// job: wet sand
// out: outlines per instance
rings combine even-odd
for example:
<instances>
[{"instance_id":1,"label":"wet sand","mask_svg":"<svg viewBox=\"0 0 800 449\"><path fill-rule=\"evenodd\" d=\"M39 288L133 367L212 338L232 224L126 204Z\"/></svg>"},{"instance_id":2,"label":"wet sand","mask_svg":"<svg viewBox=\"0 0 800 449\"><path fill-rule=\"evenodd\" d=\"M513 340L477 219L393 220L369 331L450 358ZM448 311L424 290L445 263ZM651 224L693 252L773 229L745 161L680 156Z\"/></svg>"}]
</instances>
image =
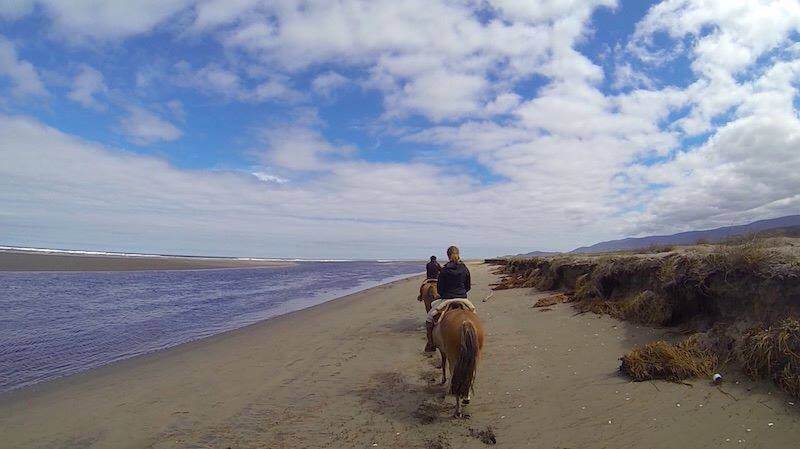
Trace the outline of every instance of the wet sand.
<instances>
[{"instance_id":1,"label":"wet sand","mask_svg":"<svg viewBox=\"0 0 800 449\"><path fill-rule=\"evenodd\" d=\"M443 400L435 357L422 354L424 309L416 299L420 277L399 281L221 335L63 379L0 396L0 439L4 447L23 448L182 448L387 447L391 448L486 447L469 433L492 427L499 447L572 448L795 447L800 430L799 406L770 384L753 384L730 372L721 388L711 386L705 379L692 382L690 386L664 382L632 383L617 374L618 357L632 346L658 337L666 331L635 326L591 314L578 315L565 303L543 312L530 306L546 293L525 289L499 291L483 302L494 279L486 265L471 265L475 287L470 294L487 329L486 345L468 420L452 420L452 397Z\"/></svg>"},{"instance_id":2,"label":"wet sand","mask_svg":"<svg viewBox=\"0 0 800 449\"><path fill-rule=\"evenodd\" d=\"M179 257L159 257L87 255L79 255L52 253L44 253L8 250L0 250L0 271L121 271L206 269L261 267L275 267L291 265L291 262L227 259L223 258Z\"/></svg>"}]
</instances>

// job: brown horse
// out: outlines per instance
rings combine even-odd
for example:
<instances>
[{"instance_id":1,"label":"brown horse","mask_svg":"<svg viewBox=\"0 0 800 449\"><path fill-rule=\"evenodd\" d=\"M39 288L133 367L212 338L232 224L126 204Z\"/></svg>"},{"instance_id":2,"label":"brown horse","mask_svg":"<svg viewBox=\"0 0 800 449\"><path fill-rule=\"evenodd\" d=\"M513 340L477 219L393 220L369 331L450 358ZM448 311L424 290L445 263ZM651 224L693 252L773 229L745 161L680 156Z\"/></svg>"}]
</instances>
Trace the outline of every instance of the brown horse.
<instances>
[{"instance_id":1,"label":"brown horse","mask_svg":"<svg viewBox=\"0 0 800 449\"><path fill-rule=\"evenodd\" d=\"M420 293L417 299L419 301L423 301L426 309L426 313L430 311L432 301L439 299L439 295L436 281L427 280L420 286Z\"/></svg>"},{"instance_id":2,"label":"brown horse","mask_svg":"<svg viewBox=\"0 0 800 449\"><path fill-rule=\"evenodd\" d=\"M442 384L446 384L447 376L446 367L448 363L451 377L449 390L456 398L456 404L455 417L464 417L460 407L469 403L478 364L484 340L484 332L482 324L477 315L470 310L458 308L447 311L433 330L433 339L440 352L442 365Z\"/></svg>"}]
</instances>

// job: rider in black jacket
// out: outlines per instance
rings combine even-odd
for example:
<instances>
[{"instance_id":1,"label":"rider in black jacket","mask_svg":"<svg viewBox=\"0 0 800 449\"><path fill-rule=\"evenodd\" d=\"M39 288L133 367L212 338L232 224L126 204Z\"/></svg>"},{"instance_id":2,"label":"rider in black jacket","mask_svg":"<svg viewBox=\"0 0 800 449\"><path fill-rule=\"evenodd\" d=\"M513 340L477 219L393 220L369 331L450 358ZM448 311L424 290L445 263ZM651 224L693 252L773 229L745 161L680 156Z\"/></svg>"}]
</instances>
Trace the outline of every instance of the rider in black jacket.
<instances>
[{"instance_id":1,"label":"rider in black jacket","mask_svg":"<svg viewBox=\"0 0 800 449\"><path fill-rule=\"evenodd\" d=\"M467 298L467 293L471 287L471 283L470 272L464 263L459 260L455 262L451 259L442 269L439 275L438 286L439 294L442 299Z\"/></svg>"},{"instance_id":2,"label":"rider in black jacket","mask_svg":"<svg viewBox=\"0 0 800 449\"><path fill-rule=\"evenodd\" d=\"M459 250L456 246L452 246L447 249L449 261L442 269L438 278L438 289L441 300L460 298L467 298L467 293L471 287L470 273L465 264L461 261ZM428 340L426 346L425 351L430 352L435 350L435 348L432 337L434 309L432 309L426 321L426 332Z\"/></svg>"},{"instance_id":3,"label":"rider in black jacket","mask_svg":"<svg viewBox=\"0 0 800 449\"><path fill-rule=\"evenodd\" d=\"M436 256L430 256L430 262L426 265L426 269L427 279L438 279L439 274L442 268L440 264L436 261Z\"/></svg>"}]
</instances>

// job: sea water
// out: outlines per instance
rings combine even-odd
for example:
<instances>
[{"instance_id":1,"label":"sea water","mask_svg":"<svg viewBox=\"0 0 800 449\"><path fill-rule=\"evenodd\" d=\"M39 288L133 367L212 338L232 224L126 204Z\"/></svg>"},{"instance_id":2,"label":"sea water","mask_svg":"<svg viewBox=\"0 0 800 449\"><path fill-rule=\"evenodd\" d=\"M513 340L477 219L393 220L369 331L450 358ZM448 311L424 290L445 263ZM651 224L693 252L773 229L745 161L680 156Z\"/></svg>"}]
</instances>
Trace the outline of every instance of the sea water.
<instances>
[{"instance_id":1,"label":"sea water","mask_svg":"<svg viewBox=\"0 0 800 449\"><path fill-rule=\"evenodd\" d=\"M97 272L0 272L0 392L64 376L245 326L264 319L308 307L370 287L421 272L423 263L415 262L302 262L284 267L165 271Z\"/></svg>"}]
</instances>

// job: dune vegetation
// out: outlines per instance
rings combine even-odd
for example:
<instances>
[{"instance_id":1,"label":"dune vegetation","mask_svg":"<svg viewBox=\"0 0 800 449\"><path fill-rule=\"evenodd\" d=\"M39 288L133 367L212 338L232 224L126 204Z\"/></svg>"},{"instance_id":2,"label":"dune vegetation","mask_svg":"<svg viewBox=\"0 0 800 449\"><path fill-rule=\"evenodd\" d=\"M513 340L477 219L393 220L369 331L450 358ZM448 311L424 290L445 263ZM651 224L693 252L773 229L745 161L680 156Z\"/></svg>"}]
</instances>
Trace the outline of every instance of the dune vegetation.
<instances>
[{"instance_id":1,"label":"dune vegetation","mask_svg":"<svg viewBox=\"0 0 800 449\"><path fill-rule=\"evenodd\" d=\"M739 369L754 379L769 378L791 395L800 397L800 238L761 236L732 237L721 243L674 247L653 247L642 251L593 254L565 254L547 257L513 258L493 261L502 277L495 289L532 287L542 290L558 290L570 298L559 302L570 302L578 311L605 314L643 325L675 327L688 338L678 342L656 341L634 349L622 357L621 371L634 380L664 379L676 381L696 377L708 376L721 369Z\"/></svg>"}]
</instances>

